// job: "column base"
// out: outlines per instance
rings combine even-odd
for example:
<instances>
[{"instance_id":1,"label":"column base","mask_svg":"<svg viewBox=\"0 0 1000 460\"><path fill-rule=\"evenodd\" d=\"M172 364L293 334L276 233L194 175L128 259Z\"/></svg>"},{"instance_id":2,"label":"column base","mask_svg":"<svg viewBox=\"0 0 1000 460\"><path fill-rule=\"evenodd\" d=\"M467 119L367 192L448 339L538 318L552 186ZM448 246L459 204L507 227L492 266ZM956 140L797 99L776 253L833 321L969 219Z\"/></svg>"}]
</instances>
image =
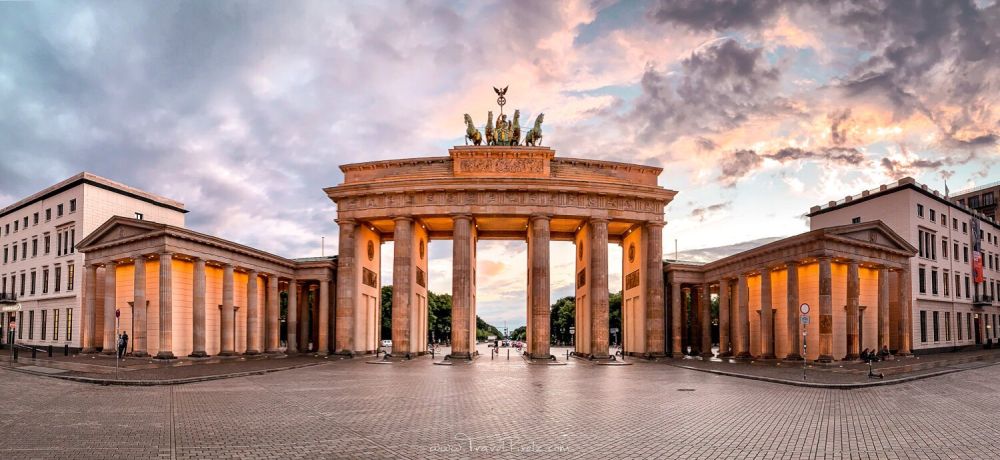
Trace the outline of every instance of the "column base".
<instances>
[{"instance_id":1,"label":"column base","mask_svg":"<svg viewBox=\"0 0 1000 460\"><path fill-rule=\"evenodd\" d=\"M259 355L260 353L260 351L255 349L250 349L248 350L247 350L242 354L247 355Z\"/></svg>"},{"instance_id":2,"label":"column base","mask_svg":"<svg viewBox=\"0 0 1000 460\"><path fill-rule=\"evenodd\" d=\"M804 359L802 356L796 353L791 353L784 358L787 361L803 361Z\"/></svg>"},{"instance_id":3,"label":"column base","mask_svg":"<svg viewBox=\"0 0 1000 460\"><path fill-rule=\"evenodd\" d=\"M147 352L143 351L135 351L130 354L134 357L139 358L143 358L151 356Z\"/></svg>"},{"instance_id":4,"label":"column base","mask_svg":"<svg viewBox=\"0 0 1000 460\"><path fill-rule=\"evenodd\" d=\"M101 351L101 354L108 355L114 355L116 354L116 350L109 350L105 349Z\"/></svg>"},{"instance_id":5,"label":"column base","mask_svg":"<svg viewBox=\"0 0 1000 460\"><path fill-rule=\"evenodd\" d=\"M845 356L843 360L848 361L852 361L857 360L860 358L860 354L850 353Z\"/></svg>"},{"instance_id":6,"label":"column base","mask_svg":"<svg viewBox=\"0 0 1000 460\"><path fill-rule=\"evenodd\" d=\"M639 356L641 359L650 360L650 361L662 358L668 357L666 353L658 352L653 352L649 353L646 353Z\"/></svg>"},{"instance_id":7,"label":"column base","mask_svg":"<svg viewBox=\"0 0 1000 460\"><path fill-rule=\"evenodd\" d=\"M237 356L237 353L233 351L223 351L219 353L218 352L217 356L222 357L232 357Z\"/></svg>"},{"instance_id":8,"label":"column base","mask_svg":"<svg viewBox=\"0 0 1000 460\"><path fill-rule=\"evenodd\" d=\"M729 358L733 356L734 355L730 352L725 352L717 355L718 358Z\"/></svg>"},{"instance_id":9,"label":"column base","mask_svg":"<svg viewBox=\"0 0 1000 460\"><path fill-rule=\"evenodd\" d=\"M610 355L611 354L605 355L586 354L581 356L589 360L615 360L614 356Z\"/></svg>"},{"instance_id":10,"label":"column base","mask_svg":"<svg viewBox=\"0 0 1000 460\"><path fill-rule=\"evenodd\" d=\"M176 359L176 356L170 351L159 351L155 357L156 359L167 360L171 360Z\"/></svg>"},{"instance_id":11,"label":"column base","mask_svg":"<svg viewBox=\"0 0 1000 460\"><path fill-rule=\"evenodd\" d=\"M757 359L768 360L775 360L777 359L776 355L772 354L766 354L761 356Z\"/></svg>"},{"instance_id":12,"label":"column base","mask_svg":"<svg viewBox=\"0 0 1000 460\"><path fill-rule=\"evenodd\" d=\"M296 349L292 348L293 349L287 349L285 352L285 354L290 355L298 355L299 353L300 352Z\"/></svg>"},{"instance_id":13,"label":"column base","mask_svg":"<svg viewBox=\"0 0 1000 460\"><path fill-rule=\"evenodd\" d=\"M736 360L737 359L753 359L753 356L748 352L740 352L735 355Z\"/></svg>"},{"instance_id":14,"label":"column base","mask_svg":"<svg viewBox=\"0 0 1000 460\"><path fill-rule=\"evenodd\" d=\"M829 355L820 355L815 361L815 362L820 363L830 363L834 361L833 357Z\"/></svg>"},{"instance_id":15,"label":"column base","mask_svg":"<svg viewBox=\"0 0 1000 460\"><path fill-rule=\"evenodd\" d=\"M335 354L340 355L345 357L354 358L355 356L355 352L350 350L341 350L333 354Z\"/></svg>"},{"instance_id":16,"label":"column base","mask_svg":"<svg viewBox=\"0 0 1000 460\"><path fill-rule=\"evenodd\" d=\"M906 357L913 356L913 354L909 352L898 352L894 354L894 356L901 357Z\"/></svg>"},{"instance_id":17,"label":"column base","mask_svg":"<svg viewBox=\"0 0 1000 460\"><path fill-rule=\"evenodd\" d=\"M548 354L527 354L526 358L530 360L554 360L556 359L554 355Z\"/></svg>"},{"instance_id":18,"label":"column base","mask_svg":"<svg viewBox=\"0 0 1000 460\"><path fill-rule=\"evenodd\" d=\"M453 353L445 356L444 360L471 360L475 357L471 353L467 352L461 352L457 353Z\"/></svg>"},{"instance_id":19,"label":"column base","mask_svg":"<svg viewBox=\"0 0 1000 460\"><path fill-rule=\"evenodd\" d=\"M715 354L711 352L703 352L698 355L704 359L710 359L716 356L715 355Z\"/></svg>"},{"instance_id":20,"label":"column base","mask_svg":"<svg viewBox=\"0 0 1000 460\"><path fill-rule=\"evenodd\" d=\"M188 355L188 357L193 358L207 358L209 355L204 351L195 351Z\"/></svg>"},{"instance_id":21,"label":"column base","mask_svg":"<svg viewBox=\"0 0 1000 460\"><path fill-rule=\"evenodd\" d=\"M265 350L265 354L282 354L282 350L278 348L271 348Z\"/></svg>"},{"instance_id":22,"label":"column base","mask_svg":"<svg viewBox=\"0 0 1000 460\"><path fill-rule=\"evenodd\" d=\"M81 350L80 354L97 354L98 352L97 348L91 347L86 347Z\"/></svg>"}]
</instances>

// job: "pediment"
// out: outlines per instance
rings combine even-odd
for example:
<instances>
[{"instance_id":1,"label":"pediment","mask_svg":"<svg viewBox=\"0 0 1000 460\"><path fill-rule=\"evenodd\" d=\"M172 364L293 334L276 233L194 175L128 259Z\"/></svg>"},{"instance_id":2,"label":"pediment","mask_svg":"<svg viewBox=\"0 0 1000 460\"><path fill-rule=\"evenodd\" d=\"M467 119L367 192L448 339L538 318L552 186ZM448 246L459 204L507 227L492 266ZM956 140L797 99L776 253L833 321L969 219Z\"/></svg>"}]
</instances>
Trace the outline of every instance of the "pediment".
<instances>
[{"instance_id":1,"label":"pediment","mask_svg":"<svg viewBox=\"0 0 1000 460\"><path fill-rule=\"evenodd\" d=\"M89 248L115 242L122 240L131 239L144 234L150 234L159 232L163 230L163 225L126 218L116 216L110 219L89 235L82 241L77 246L82 252Z\"/></svg>"},{"instance_id":2,"label":"pediment","mask_svg":"<svg viewBox=\"0 0 1000 460\"><path fill-rule=\"evenodd\" d=\"M827 232L827 235L842 239L853 240L869 245L875 245L898 251L912 252L916 249L901 237L880 221L875 221L830 228Z\"/></svg>"}]
</instances>

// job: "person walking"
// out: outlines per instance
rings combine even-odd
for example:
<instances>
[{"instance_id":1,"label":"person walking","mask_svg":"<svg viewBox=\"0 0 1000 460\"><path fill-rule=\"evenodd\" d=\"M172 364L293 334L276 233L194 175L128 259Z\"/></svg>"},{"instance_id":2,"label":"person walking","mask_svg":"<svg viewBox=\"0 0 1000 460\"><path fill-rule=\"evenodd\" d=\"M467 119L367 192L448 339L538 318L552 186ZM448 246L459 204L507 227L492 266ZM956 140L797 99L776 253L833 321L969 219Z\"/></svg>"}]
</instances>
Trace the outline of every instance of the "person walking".
<instances>
[{"instance_id":1,"label":"person walking","mask_svg":"<svg viewBox=\"0 0 1000 460\"><path fill-rule=\"evenodd\" d=\"M118 343L118 356L120 359L124 358L129 338L126 331L123 330L119 336Z\"/></svg>"}]
</instances>

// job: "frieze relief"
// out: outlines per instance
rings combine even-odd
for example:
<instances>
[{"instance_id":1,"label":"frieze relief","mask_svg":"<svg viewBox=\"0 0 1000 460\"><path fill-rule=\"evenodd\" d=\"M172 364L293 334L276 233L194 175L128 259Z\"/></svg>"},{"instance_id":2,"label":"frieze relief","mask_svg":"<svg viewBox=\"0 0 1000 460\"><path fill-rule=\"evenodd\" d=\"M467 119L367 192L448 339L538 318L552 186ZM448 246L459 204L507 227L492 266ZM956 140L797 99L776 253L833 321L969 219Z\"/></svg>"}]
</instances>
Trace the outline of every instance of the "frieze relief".
<instances>
[{"instance_id":1,"label":"frieze relief","mask_svg":"<svg viewBox=\"0 0 1000 460\"><path fill-rule=\"evenodd\" d=\"M429 191L423 192L397 193L345 198L337 203L342 211L359 211L373 209L404 208L426 206L537 206L565 207L653 213L662 213L665 203L657 200L640 198L610 196L576 192L489 191Z\"/></svg>"},{"instance_id":2,"label":"frieze relief","mask_svg":"<svg viewBox=\"0 0 1000 460\"><path fill-rule=\"evenodd\" d=\"M528 174L535 175L544 173L545 160L538 158L467 158L463 159L455 159L456 173L485 173L508 174Z\"/></svg>"}]
</instances>

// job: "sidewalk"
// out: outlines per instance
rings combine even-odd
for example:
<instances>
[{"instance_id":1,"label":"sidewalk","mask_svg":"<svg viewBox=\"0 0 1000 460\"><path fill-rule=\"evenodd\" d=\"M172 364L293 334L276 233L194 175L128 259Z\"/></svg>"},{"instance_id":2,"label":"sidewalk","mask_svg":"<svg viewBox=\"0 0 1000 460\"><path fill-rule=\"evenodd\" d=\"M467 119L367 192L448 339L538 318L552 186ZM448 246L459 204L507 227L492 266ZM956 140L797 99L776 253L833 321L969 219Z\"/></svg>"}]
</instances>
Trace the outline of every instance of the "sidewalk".
<instances>
[{"instance_id":1,"label":"sidewalk","mask_svg":"<svg viewBox=\"0 0 1000 460\"><path fill-rule=\"evenodd\" d=\"M884 374L882 379L868 377L869 365L860 361L838 362L827 364L774 360L738 360L713 358L707 361L693 357L666 360L667 364L677 367L729 376L759 380L798 386L847 389L896 384L966 370L1000 364L1000 350L976 350L972 351L944 353L896 358L888 361L872 363L872 372Z\"/></svg>"},{"instance_id":2,"label":"sidewalk","mask_svg":"<svg viewBox=\"0 0 1000 460\"><path fill-rule=\"evenodd\" d=\"M335 356L325 358L308 355L268 355L200 358L196 359L184 357L169 361L129 357L118 362L117 378L115 357L106 355L55 355L50 358L43 354L34 359L30 358L30 354L21 354L12 369L9 354L0 354L0 368L63 379L90 383L128 385L155 385L187 383L265 373L323 364L340 358Z\"/></svg>"}]
</instances>

